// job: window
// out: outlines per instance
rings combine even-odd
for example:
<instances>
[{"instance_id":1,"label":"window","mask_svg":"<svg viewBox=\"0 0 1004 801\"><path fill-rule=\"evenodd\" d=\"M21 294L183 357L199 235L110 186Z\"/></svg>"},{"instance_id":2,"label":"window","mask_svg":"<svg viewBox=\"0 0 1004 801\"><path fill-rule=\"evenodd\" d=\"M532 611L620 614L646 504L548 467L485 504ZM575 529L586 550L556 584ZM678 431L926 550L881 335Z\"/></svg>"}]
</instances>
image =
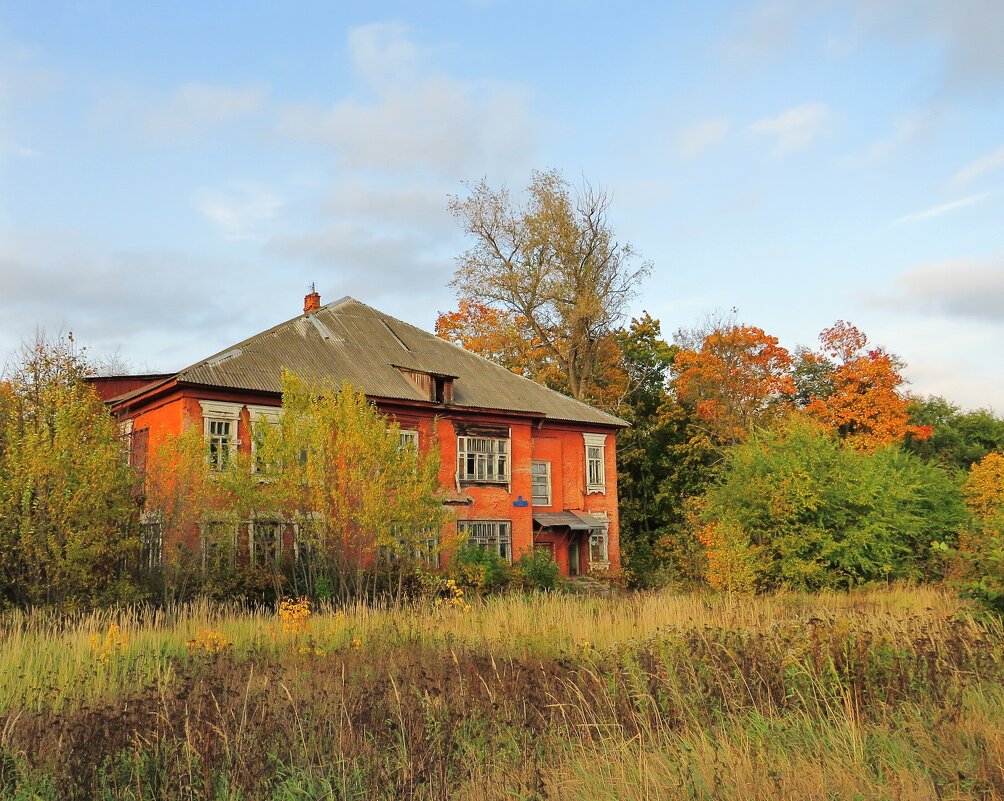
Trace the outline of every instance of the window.
<instances>
[{"instance_id":1,"label":"window","mask_svg":"<svg viewBox=\"0 0 1004 801\"><path fill-rule=\"evenodd\" d=\"M163 553L163 529L160 521L141 522L139 529L140 537L140 567L144 570L156 570L161 566Z\"/></svg>"},{"instance_id":2,"label":"window","mask_svg":"<svg viewBox=\"0 0 1004 801\"><path fill-rule=\"evenodd\" d=\"M204 571L215 572L232 568L235 562L236 530L234 524L224 521L206 521L201 526L201 547L202 567Z\"/></svg>"},{"instance_id":3,"label":"window","mask_svg":"<svg viewBox=\"0 0 1004 801\"><path fill-rule=\"evenodd\" d=\"M208 447L208 460L212 470L221 471L225 469L240 442L237 437L238 422L242 404L207 401L199 401L203 412L205 437Z\"/></svg>"},{"instance_id":4,"label":"window","mask_svg":"<svg viewBox=\"0 0 1004 801\"><path fill-rule=\"evenodd\" d=\"M254 565L271 566L277 563L281 554L282 538L282 523L278 521L260 520L262 521L252 521L249 526L250 563Z\"/></svg>"},{"instance_id":5,"label":"window","mask_svg":"<svg viewBox=\"0 0 1004 801\"><path fill-rule=\"evenodd\" d=\"M382 546L378 547L378 556L380 560L389 563L398 561L405 555L413 562L420 562L435 568L439 568L439 537L434 528L426 527L416 530L411 536L401 536L399 527L393 525L391 533L398 543L396 548Z\"/></svg>"},{"instance_id":6,"label":"window","mask_svg":"<svg viewBox=\"0 0 1004 801\"><path fill-rule=\"evenodd\" d=\"M283 411L281 407L248 405L251 433L252 470L256 473L266 472L269 466L264 463L259 452L267 430L271 427L279 424Z\"/></svg>"},{"instance_id":7,"label":"window","mask_svg":"<svg viewBox=\"0 0 1004 801\"><path fill-rule=\"evenodd\" d=\"M132 438L134 422L131 420L127 420L118 424L119 438L122 444L123 452L123 458L126 465L131 465L131 458Z\"/></svg>"},{"instance_id":8,"label":"window","mask_svg":"<svg viewBox=\"0 0 1004 801\"><path fill-rule=\"evenodd\" d=\"M587 493L592 492L605 493L605 446L606 436L601 434L594 434L584 433L586 457L586 485Z\"/></svg>"},{"instance_id":9,"label":"window","mask_svg":"<svg viewBox=\"0 0 1004 801\"><path fill-rule=\"evenodd\" d=\"M484 520L482 521L458 521L457 525L459 534L467 537L468 544L496 552L507 561L512 562L511 522L507 520Z\"/></svg>"},{"instance_id":10,"label":"window","mask_svg":"<svg viewBox=\"0 0 1004 801\"><path fill-rule=\"evenodd\" d=\"M551 506L551 487L550 462L544 461L534 461L531 466L532 486L532 504L536 506Z\"/></svg>"},{"instance_id":11,"label":"window","mask_svg":"<svg viewBox=\"0 0 1004 801\"><path fill-rule=\"evenodd\" d=\"M410 447L414 450L418 450L418 430L406 430L402 429L399 433L400 438L399 443L400 449L403 450Z\"/></svg>"},{"instance_id":12,"label":"window","mask_svg":"<svg viewBox=\"0 0 1004 801\"><path fill-rule=\"evenodd\" d=\"M491 483L509 483L509 438L458 436L458 476L460 481Z\"/></svg>"},{"instance_id":13,"label":"window","mask_svg":"<svg viewBox=\"0 0 1004 801\"><path fill-rule=\"evenodd\" d=\"M221 471L225 469L229 463L233 444L236 437L234 430L236 421L222 420L208 420L209 435L208 439L210 464L214 470Z\"/></svg>"},{"instance_id":14,"label":"window","mask_svg":"<svg viewBox=\"0 0 1004 801\"><path fill-rule=\"evenodd\" d=\"M596 529L591 532L590 539L590 562L594 564L605 564L609 562L608 551L608 535L606 527L602 529Z\"/></svg>"}]
</instances>

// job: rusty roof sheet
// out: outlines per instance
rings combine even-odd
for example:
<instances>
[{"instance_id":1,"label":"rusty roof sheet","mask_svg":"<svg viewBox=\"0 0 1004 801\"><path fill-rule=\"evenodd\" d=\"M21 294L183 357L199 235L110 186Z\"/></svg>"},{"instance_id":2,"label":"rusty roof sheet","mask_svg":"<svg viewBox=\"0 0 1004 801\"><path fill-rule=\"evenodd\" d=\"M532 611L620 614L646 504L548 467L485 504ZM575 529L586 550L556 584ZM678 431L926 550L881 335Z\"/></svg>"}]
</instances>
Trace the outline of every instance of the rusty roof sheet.
<instances>
[{"instance_id":1,"label":"rusty roof sheet","mask_svg":"<svg viewBox=\"0 0 1004 801\"><path fill-rule=\"evenodd\" d=\"M527 412L551 419L621 427L628 424L616 417L515 374L505 368L434 335L389 316L352 298L345 298L284 322L180 371L175 378L180 382L233 389L280 393L283 368L311 381L324 382L338 386L345 380L370 397L414 401L429 401L397 368L455 377L453 405L490 410Z\"/></svg>"}]
</instances>

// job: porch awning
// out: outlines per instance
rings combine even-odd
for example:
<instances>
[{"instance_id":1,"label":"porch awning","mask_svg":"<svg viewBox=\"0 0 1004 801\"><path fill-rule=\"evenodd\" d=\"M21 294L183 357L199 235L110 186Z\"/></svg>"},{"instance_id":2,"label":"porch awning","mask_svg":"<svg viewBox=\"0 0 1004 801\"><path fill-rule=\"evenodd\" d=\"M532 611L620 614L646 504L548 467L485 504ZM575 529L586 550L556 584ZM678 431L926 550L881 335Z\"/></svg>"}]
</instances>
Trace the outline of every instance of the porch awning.
<instances>
[{"instance_id":1,"label":"porch awning","mask_svg":"<svg viewBox=\"0 0 1004 801\"><path fill-rule=\"evenodd\" d=\"M582 513L569 510L559 512L540 512L532 514L534 522L542 528L553 528L566 527L573 531L586 531L603 528L603 522L587 513Z\"/></svg>"}]
</instances>

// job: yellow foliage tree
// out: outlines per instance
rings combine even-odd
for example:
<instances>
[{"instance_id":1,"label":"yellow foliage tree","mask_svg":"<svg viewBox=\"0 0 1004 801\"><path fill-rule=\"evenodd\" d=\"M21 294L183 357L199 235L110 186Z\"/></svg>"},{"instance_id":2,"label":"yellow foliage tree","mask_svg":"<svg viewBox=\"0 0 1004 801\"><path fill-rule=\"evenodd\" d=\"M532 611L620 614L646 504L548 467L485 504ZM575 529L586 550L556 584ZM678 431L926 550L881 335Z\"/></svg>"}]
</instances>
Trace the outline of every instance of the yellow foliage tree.
<instances>
[{"instance_id":1,"label":"yellow foliage tree","mask_svg":"<svg viewBox=\"0 0 1004 801\"><path fill-rule=\"evenodd\" d=\"M1004 453L992 452L972 466L963 486L967 504L971 510L981 522L988 523L1004 514Z\"/></svg>"}]
</instances>

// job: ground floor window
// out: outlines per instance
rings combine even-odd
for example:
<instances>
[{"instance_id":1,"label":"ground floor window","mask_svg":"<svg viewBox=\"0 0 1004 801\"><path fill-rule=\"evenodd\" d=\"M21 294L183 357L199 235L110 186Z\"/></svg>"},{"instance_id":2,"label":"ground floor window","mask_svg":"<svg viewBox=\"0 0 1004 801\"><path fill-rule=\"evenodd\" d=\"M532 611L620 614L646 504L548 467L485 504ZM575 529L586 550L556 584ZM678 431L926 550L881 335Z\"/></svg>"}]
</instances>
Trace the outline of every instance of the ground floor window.
<instances>
[{"instance_id":1,"label":"ground floor window","mask_svg":"<svg viewBox=\"0 0 1004 801\"><path fill-rule=\"evenodd\" d=\"M609 562L608 549L608 533L606 528L602 529L595 529L591 532L590 539L590 562L596 564L603 564Z\"/></svg>"},{"instance_id":2,"label":"ground floor window","mask_svg":"<svg viewBox=\"0 0 1004 801\"><path fill-rule=\"evenodd\" d=\"M272 566L278 562L282 552L282 522L274 520L253 520L249 525L249 535L250 561L251 565Z\"/></svg>"},{"instance_id":3,"label":"ground floor window","mask_svg":"<svg viewBox=\"0 0 1004 801\"><path fill-rule=\"evenodd\" d=\"M148 521L140 524L140 565L143 570L157 570L162 564L163 550L163 527L159 521Z\"/></svg>"},{"instance_id":4,"label":"ground floor window","mask_svg":"<svg viewBox=\"0 0 1004 801\"><path fill-rule=\"evenodd\" d=\"M200 547L203 571L216 572L233 568L235 563L236 539L236 528L232 523L224 521L207 521L201 525Z\"/></svg>"},{"instance_id":5,"label":"ground floor window","mask_svg":"<svg viewBox=\"0 0 1004 801\"><path fill-rule=\"evenodd\" d=\"M511 521L505 520L482 520L478 521L458 521L457 525L459 534L466 537L468 544L497 552L506 561L512 561L512 546Z\"/></svg>"}]
</instances>

